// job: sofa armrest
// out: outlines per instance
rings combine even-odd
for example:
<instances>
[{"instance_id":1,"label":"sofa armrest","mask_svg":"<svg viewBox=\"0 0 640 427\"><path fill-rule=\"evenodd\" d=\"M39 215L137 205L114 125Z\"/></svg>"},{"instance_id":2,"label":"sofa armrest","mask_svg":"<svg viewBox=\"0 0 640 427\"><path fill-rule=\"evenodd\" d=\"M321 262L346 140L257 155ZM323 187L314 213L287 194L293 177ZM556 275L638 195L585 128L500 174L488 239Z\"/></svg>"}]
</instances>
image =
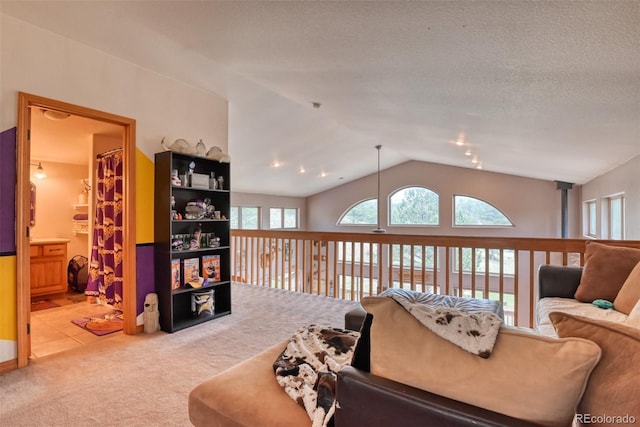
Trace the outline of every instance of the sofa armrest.
<instances>
[{"instance_id":1,"label":"sofa armrest","mask_svg":"<svg viewBox=\"0 0 640 427\"><path fill-rule=\"evenodd\" d=\"M352 426L481 426L534 426L534 424L454 400L361 371L351 366L346 366L339 372L336 389L337 407L334 418L335 427Z\"/></svg>"},{"instance_id":2,"label":"sofa armrest","mask_svg":"<svg viewBox=\"0 0 640 427\"><path fill-rule=\"evenodd\" d=\"M540 265L538 272L538 298L551 297L573 298L577 288L580 283L582 272L582 267L573 267L553 265Z\"/></svg>"}]
</instances>

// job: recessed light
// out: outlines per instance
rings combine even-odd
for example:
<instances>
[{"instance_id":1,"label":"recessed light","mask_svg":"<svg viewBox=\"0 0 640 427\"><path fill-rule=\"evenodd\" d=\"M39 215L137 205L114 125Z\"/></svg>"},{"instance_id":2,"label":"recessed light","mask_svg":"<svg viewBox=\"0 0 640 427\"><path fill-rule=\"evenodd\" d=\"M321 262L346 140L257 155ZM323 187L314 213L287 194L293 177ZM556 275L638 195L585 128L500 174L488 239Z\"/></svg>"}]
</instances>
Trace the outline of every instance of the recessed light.
<instances>
[{"instance_id":1,"label":"recessed light","mask_svg":"<svg viewBox=\"0 0 640 427\"><path fill-rule=\"evenodd\" d=\"M467 156L471 156L471 154L472 154L470 150L466 150L464 154Z\"/></svg>"},{"instance_id":2,"label":"recessed light","mask_svg":"<svg viewBox=\"0 0 640 427\"><path fill-rule=\"evenodd\" d=\"M480 163L475 167L478 169L483 169L482 164Z\"/></svg>"},{"instance_id":3,"label":"recessed light","mask_svg":"<svg viewBox=\"0 0 640 427\"><path fill-rule=\"evenodd\" d=\"M282 166L282 163L278 161L273 161L275 162L272 162L271 166L275 168L278 168Z\"/></svg>"},{"instance_id":4,"label":"recessed light","mask_svg":"<svg viewBox=\"0 0 640 427\"><path fill-rule=\"evenodd\" d=\"M464 145L464 141L460 139L459 139L455 141L456 145L460 146Z\"/></svg>"},{"instance_id":5,"label":"recessed light","mask_svg":"<svg viewBox=\"0 0 640 427\"><path fill-rule=\"evenodd\" d=\"M306 170L302 165L299 169L299 173L303 174L306 173Z\"/></svg>"},{"instance_id":6,"label":"recessed light","mask_svg":"<svg viewBox=\"0 0 640 427\"><path fill-rule=\"evenodd\" d=\"M475 157L470 161L475 164L479 162L478 161L477 157Z\"/></svg>"},{"instance_id":7,"label":"recessed light","mask_svg":"<svg viewBox=\"0 0 640 427\"><path fill-rule=\"evenodd\" d=\"M323 171L320 173L320 177L324 178L325 177L327 176L327 173Z\"/></svg>"}]
</instances>

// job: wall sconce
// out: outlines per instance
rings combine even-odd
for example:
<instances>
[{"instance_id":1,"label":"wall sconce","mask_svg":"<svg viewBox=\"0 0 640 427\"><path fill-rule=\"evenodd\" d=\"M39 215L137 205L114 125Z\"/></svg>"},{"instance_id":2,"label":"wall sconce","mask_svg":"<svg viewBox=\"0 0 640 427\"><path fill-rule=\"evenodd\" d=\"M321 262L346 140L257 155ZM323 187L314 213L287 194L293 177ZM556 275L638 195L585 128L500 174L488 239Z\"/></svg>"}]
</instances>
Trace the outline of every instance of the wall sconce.
<instances>
[{"instance_id":1,"label":"wall sconce","mask_svg":"<svg viewBox=\"0 0 640 427\"><path fill-rule=\"evenodd\" d=\"M37 179L41 179L39 180L46 178L47 176L45 172L41 163L42 162L37 162L39 163L29 163L33 166L37 166L36 171L33 176Z\"/></svg>"}]
</instances>

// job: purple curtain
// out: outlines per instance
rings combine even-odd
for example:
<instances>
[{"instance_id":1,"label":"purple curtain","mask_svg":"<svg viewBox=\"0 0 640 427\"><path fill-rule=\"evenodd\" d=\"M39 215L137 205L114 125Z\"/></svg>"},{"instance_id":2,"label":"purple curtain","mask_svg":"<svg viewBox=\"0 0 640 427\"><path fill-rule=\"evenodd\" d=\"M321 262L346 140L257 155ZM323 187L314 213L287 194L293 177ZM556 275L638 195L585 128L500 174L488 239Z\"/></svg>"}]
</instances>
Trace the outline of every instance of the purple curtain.
<instances>
[{"instance_id":1,"label":"purple curtain","mask_svg":"<svg viewBox=\"0 0 640 427\"><path fill-rule=\"evenodd\" d=\"M97 157L97 174L95 220L88 283L84 295L96 297L118 309L122 309L122 264L123 218L122 214L123 202L123 184L122 180L123 168L122 161L124 156L121 149L101 156Z\"/></svg>"}]
</instances>

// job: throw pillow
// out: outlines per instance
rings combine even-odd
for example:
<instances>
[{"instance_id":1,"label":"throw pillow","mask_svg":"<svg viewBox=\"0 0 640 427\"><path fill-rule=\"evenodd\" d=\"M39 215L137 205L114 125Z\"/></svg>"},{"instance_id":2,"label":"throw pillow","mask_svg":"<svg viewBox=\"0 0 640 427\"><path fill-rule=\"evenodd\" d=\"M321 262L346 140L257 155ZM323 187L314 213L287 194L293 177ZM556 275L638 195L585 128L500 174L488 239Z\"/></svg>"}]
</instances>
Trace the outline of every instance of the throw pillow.
<instances>
[{"instance_id":1,"label":"throw pillow","mask_svg":"<svg viewBox=\"0 0 640 427\"><path fill-rule=\"evenodd\" d=\"M613 302L624 282L640 259L640 249L612 246L592 241L587 241L585 253L585 263L580 283L573 297L582 302L591 302L597 299L602 299Z\"/></svg>"},{"instance_id":2,"label":"throw pillow","mask_svg":"<svg viewBox=\"0 0 640 427\"><path fill-rule=\"evenodd\" d=\"M572 315L559 312L554 312L549 315L560 337L586 338L598 344L602 350L601 360L591 374L586 391L578 407L577 421L591 425L601 425L624 424L613 419L602 419L607 422L601 424L592 422L584 417L611 416L628 416L640 421L640 351L640 330L618 323L594 320L586 317Z\"/></svg>"},{"instance_id":3,"label":"throw pillow","mask_svg":"<svg viewBox=\"0 0 640 427\"><path fill-rule=\"evenodd\" d=\"M370 332L370 367L373 374L450 398L517 418L545 425L570 425L590 374L600 357L600 348L590 341L576 338L562 340L549 338L507 327L501 329L490 357L485 359L470 353L431 332L396 302L389 298L379 297L367 297L362 300L362 305L374 316Z\"/></svg>"},{"instance_id":4,"label":"throw pillow","mask_svg":"<svg viewBox=\"0 0 640 427\"><path fill-rule=\"evenodd\" d=\"M640 300L639 300L630 312L625 322L626 325L636 328L640 329Z\"/></svg>"},{"instance_id":5,"label":"throw pillow","mask_svg":"<svg viewBox=\"0 0 640 427\"><path fill-rule=\"evenodd\" d=\"M619 311L628 315L640 299L640 262L638 262L623 284L614 301L613 301L615 310Z\"/></svg>"}]
</instances>

